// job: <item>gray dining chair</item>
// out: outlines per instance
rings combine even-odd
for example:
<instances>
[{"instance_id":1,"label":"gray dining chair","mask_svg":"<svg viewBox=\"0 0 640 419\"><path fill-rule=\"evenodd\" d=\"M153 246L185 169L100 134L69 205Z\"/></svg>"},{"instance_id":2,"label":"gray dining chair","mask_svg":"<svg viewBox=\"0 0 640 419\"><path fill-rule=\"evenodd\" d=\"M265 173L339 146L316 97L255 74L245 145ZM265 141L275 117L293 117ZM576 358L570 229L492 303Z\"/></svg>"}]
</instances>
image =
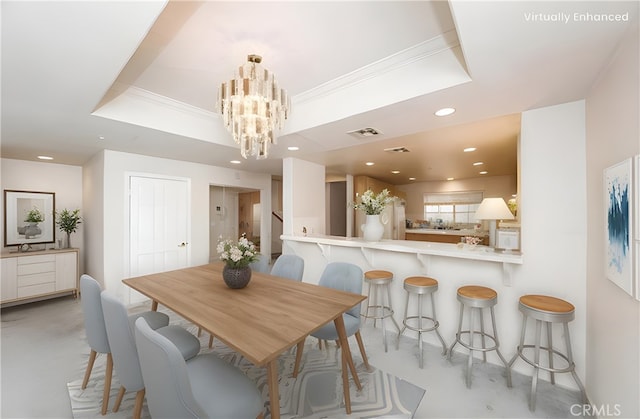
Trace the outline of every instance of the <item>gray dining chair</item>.
<instances>
[{"instance_id":1,"label":"gray dining chair","mask_svg":"<svg viewBox=\"0 0 640 419\"><path fill-rule=\"evenodd\" d=\"M277 258L271 270L270 274L276 276L282 277L298 281L302 281L304 269L304 259L299 256L291 254L283 254Z\"/></svg>"},{"instance_id":2,"label":"gray dining chair","mask_svg":"<svg viewBox=\"0 0 640 419\"><path fill-rule=\"evenodd\" d=\"M212 353L200 354L186 361L172 342L152 329L142 318L135 322L135 336L143 378L146 385L146 394L149 411L153 419L168 418L199 418L244 419L262 416L263 404L260 392L254 383L237 368L222 360Z\"/></svg>"},{"instance_id":3,"label":"gray dining chair","mask_svg":"<svg viewBox=\"0 0 640 419\"><path fill-rule=\"evenodd\" d=\"M106 330L100 295L102 290L99 284L94 278L87 274L83 274L80 279L80 287L81 303L87 340L91 350L81 389L86 389L93 367L96 357L98 353L107 355L102 405L101 412L104 416L108 408L113 367L113 360ZM147 311L129 316L131 322L140 317L144 317L152 328L156 329L169 324L169 316L163 313L152 311Z\"/></svg>"},{"instance_id":4,"label":"gray dining chair","mask_svg":"<svg viewBox=\"0 0 640 419\"><path fill-rule=\"evenodd\" d=\"M127 391L136 391L136 396L133 418L140 419L145 393L145 385L142 374L135 342L134 331L129 321L126 308L122 302L107 292L102 292L101 296L102 308L104 315L105 324L115 368L116 374L121 386L113 408L113 413L118 411L124 395ZM166 337L179 349L181 356L185 359L193 358L200 351L200 341L185 329L176 325L169 325L155 329L156 332Z\"/></svg>"},{"instance_id":5,"label":"gray dining chair","mask_svg":"<svg viewBox=\"0 0 640 419\"><path fill-rule=\"evenodd\" d=\"M363 271L356 265L345 262L332 262L327 265L323 272L318 285L357 294L362 294L362 289ZM360 332L360 303L343 314L343 318L347 337L355 335L365 366L369 370L369 364ZM338 340L339 338L334 322L332 321L310 334L320 340ZM293 378L297 377L304 346L304 340L298 343L295 363L294 367ZM356 371L351 371L354 375Z\"/></svg>"}]
</instances>

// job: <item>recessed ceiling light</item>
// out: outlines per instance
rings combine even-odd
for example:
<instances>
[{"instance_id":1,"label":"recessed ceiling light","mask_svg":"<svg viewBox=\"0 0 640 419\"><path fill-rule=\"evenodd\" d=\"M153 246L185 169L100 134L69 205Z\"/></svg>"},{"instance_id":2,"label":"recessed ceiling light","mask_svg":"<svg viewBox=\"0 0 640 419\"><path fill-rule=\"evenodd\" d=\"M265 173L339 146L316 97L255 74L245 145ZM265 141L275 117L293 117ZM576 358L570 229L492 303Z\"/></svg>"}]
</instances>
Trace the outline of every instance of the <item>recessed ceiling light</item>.
<instances>
[{"instance_id":1,"label":"recessed ceiling light","mask_svg":"<svg viewBox=\"0 0 640 419\"><path fill-rule=\"evenodd\" d=\"M465 152L472 152L476 150L476 148L474 147L469 147L462 150Z\"/></svg>"},{"instance_id":2,"label":"recessed ceiling light","mask_svg":"<svg viewBox=\"0 0 640 419\"><path fill-rule=\"evenodd\" d=\"M487 171L483 171L479 172L479 174L484 175L488 173Z\"/></svg>"},{"instance_id":3,"label":"recessed ceiling light","mask_svg":"<svg viewBox=\"0 0 640 419\"><path fill-rule=\"evenodd\" d=\"M453 177L449 177L448 179L447 177L447 181L451 181L455 179Z\"/></svg>"},{"instance_id":4,"label":"recessed ceiling light","mask_svg":"<svg viewBox=\"0 0 640 419\"><path fill-rule=\"evenodd\" d=\"M392 170L391 173L394 174L398 174L401 172L398 170Z\"/></svg>"},{"instance_id":5,"label":"recessed ceiling light","mask_svg":"<svg viewBox=\"0 0 640 419\"><path fill-rule=\"evenodd\" d=\"M417 179L415 177L411 177L410 176L409 181L414 181Z\"/></svg>"},{"instance_id":6,"label":"recessed ceiling light","mask_svg":"<svg viewBox=\"0 0 640 419\"><path fill-rule=\"evenodd\" d=\"M41 155L36 157L39 159L44 160L53 160L53 157Z\"/></svg>"},{"instance_id":7,"label":"recessed ceiling light","mask_svg":"<svg viewBox=\"0 0 640 419\"><path fill-rule=\"evenodd\" d=\"M440 109L434 113L437 116L447 116L452 114L456 112L455 108L444 108Z\"/></svg>"},{"instance_id":8,"label":"recessed ceiling light","mask_svg":"<svg viewBox=\"0 0 640 419\"><path fill-rule=\"evenodd\" d=\"M474 162L473 165L476 166L483 165L483 162Z\"/></svg>"},{"instance_id":9,"label":"recessed ceiling light","mask_svg":"<svg viewBox=\"0 0 640 419\"><path fill-rule=\"evenodd\" d=\"M230 163L233 164L239 164L242 162L238 160L231 160Z\"/></svg>"},{"instance_id":10,"label":"recessed ceiling light","mask_svg":"<svg viewBox=\"0 0 640 419\"><path fill-rule=\"evenodd\" d=\"M103 140L106 138L103 136L99 136L98 138L99 140Z\"/></svg>"},{"instance_id":11,"label":"recessed ceiling light","mask_svg":"<svg viewBox=\"0 0 640 419\"><path fill-rule=\"evenodd\" d=\"M372 162L366 162L365 164L368 166L372 166L376 163Z\"/></svg>"},{"instance_id":12,"label":"recessed ceiling light","mask_svg":"<svg viewBox=\"0 0 640 419\"><path fill-rule=\"evenodd\" d=\"M298 151L299 149L299 147L295 146L289 146L288 149L290 151Z\"/></svg>"}]
</instances>

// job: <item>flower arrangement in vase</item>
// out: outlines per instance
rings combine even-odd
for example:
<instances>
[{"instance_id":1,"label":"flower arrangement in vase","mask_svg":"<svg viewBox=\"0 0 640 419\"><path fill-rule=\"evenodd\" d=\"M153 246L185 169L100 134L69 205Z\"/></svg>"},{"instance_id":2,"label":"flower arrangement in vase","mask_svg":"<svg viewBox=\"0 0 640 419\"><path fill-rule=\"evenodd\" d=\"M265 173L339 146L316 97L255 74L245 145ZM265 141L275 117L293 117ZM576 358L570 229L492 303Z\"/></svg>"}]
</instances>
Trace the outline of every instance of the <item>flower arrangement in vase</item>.
<instances>
[{"instance_id":1,"label":"flower arrangement in vase","mask_svg":"<svg viewBox=\"0 0 640 419\"><path fill-rule=\"evenodd\" d=\"M384 236L384 227L381 222L380 215L388 204L392 202L394 198L387 189L383 189L379 194L376 194L370 189L360 196L360 202L353 204L354 209L363 211L366 215L366 223L361 225L361 229L363 232L363 236L366 241L378 241Z\"/></svg>"},{"instance_id":2,"label":"flower arrangement in vase","mask_svg":"<svg viewBox=\"0 0 640 419\"><path fill-rule=\"evenodd\" d=\"M223 269L223 278L228 287L235 289L244 288L249 282L251 278L251 269L249 265L259 259L259 255L253 242L249 241L244 233L237 241L220 238L217 245L217 251L221 260L225 262L225 266Z\"/></svg>"},{"instance_id":3,"label":"flower arrangement in vase","mask_svg":"<svg viewBox=\"0 0 640 419\"><path fill-rule=\"evenodd\" d=\"M385 207L392 202L394 198L387 189L383 189L377 196L373 191L369 189L360 196L360 202L354 204L354 209L364 211L366 215L377 215L381 214Z\"/></svg>"}]
</instances>

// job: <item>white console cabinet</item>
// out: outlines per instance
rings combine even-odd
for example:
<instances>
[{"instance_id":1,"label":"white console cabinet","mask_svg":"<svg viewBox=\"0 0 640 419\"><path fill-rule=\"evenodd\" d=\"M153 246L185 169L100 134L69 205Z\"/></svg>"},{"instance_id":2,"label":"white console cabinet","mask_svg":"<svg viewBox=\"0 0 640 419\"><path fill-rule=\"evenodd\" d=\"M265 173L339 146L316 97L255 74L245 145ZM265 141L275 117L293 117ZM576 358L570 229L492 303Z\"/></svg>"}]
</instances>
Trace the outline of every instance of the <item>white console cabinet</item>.
<instances>
[{"instance_id":1,"label":"white console cabinet","mask_svg":"<svg viewBox=\"0 0 640 419\"><path fill-rule=\"evenodd\" d=\"M5 253L1 255L0 298L0 304L10 303L14 304L69 294L78 295L79 279L78 273L79 269L79 249L61 249L18 253Z\"/></svg>"}]
</instances>

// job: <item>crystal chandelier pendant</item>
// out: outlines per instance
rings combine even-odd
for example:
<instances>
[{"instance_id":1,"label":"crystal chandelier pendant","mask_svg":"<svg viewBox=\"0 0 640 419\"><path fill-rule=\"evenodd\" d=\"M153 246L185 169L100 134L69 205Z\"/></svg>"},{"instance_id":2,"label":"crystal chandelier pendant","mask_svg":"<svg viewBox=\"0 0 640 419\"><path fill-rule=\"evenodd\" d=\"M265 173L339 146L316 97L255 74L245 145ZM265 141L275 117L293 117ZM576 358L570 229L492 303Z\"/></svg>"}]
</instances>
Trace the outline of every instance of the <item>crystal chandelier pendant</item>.
<instances>
[{"instance_id":1,"label":"crystal chandelier pendant","mask_svg":"<svg viewBox=\"0 0 640 419\"><path fill-rule=\"evenodd\" d=\"M239 67L233 79L221 84L218 92L217 109L222 115L224 124L240 147L241 155L246 159L250 154L258 159L268 158L269 146L276 143L275 133L283 128L285 119L287 119L290 111L290 100L285 90L279 88L274 76L271 72L260 65L261 57L257 55L249 55L247 63Z\"/></svg>"}]
</instances>

